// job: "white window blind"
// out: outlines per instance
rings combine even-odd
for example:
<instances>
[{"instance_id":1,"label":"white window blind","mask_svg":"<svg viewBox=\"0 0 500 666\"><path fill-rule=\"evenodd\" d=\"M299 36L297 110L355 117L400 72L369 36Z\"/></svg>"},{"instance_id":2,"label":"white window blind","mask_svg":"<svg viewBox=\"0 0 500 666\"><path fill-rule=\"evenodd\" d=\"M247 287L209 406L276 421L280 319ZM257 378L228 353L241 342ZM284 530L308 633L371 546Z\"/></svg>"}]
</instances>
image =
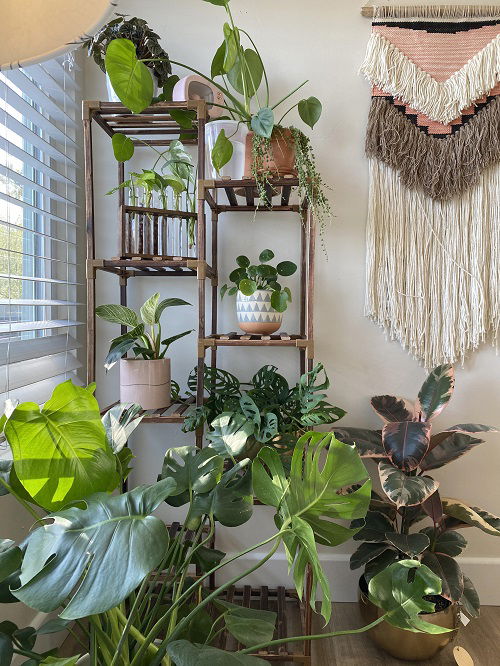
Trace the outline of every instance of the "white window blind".
<instances>
[{"instance_id":1,"label":"white window blind","mask_svg":"<svg viewBox=\"0 0 500 666\"><path fill-rule=\"evenodd\" d=\"M48 398L54 386L68 377L78 381L76 372L81 365L77 355L80 306L81 272L78 258L79 218L78 162L81 153L80 124L81 97L78 83L77 66L70 55L24 69L0 72L0 414L6 398L42 402Z\"/></svg>"}]
</instances>

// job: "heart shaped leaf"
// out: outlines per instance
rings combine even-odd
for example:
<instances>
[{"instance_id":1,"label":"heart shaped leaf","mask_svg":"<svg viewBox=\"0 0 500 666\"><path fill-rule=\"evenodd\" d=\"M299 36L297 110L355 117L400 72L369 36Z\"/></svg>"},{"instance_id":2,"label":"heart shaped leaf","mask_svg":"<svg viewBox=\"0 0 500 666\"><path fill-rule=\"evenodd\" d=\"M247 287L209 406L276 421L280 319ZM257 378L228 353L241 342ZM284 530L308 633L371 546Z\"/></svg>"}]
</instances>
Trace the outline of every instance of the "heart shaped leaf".
<instances>
[{"instance_id":1,"label":"heart shaped leaf","mask_svg":"<svg viewBox=\"0 0 500 666\"><path fill-rule=\"evenodd\" d=\"M261 84L263 73L263 67L262 62L258 54L253 49L246 49L243 56L239 55L233 67L228 74L228 79L234 89L241 94L245 94L249 98L253 97Z\"/></svg>"},{"instance_id":2,"label":"heart shaped leaf","mask_svg":"<svg viewBox=\"0 0 500 666\"><path fill-rule=\"evenodd\" d=\"M234 150L232 142L226 137L225 131L223 128L219 133L211 153L211 158L212 164L218 173L221 171L222 167L230 161L233 155L233 150Z\"/></svg>"},{"instance_id":3,"label":"heart shaped leaf","mask_svg":"<svg viewBox=\"0 0 500 666\"><path fill-rule=\"evenodd\" d=\"M134 113L139 113L151 104L154 90L152 75L144 63L137 59L136 48L133 42L127 39L112 39L107 48L105 58L105 67L113 88L123 104Z\"/></svg>"},{"instance_id":4,"label":"heart shaped leaf","mask_svg":"<svg viewBox=\"0 0 500 666\"><path fill-rule=\"evenodd\" d=\"M311 97L301 100L298 104L298 113L303 122L308 125L312 129L319 119L322 112L322 103L315 97Z\"/></svg>"},{"instance_id":5,"label":"heart shaped leaf","mask_svg":"<svg viewBox=\"0 0 500 666\"><path fill-rule=\"evenodd\" d=\"M251 129L258 135L265 138L270 138L274 127L274 114L272 109L267 107L262 107L251 119Z\"/></svg>"},{"instance_id":6,"label":"heart shaped leaf","mask_svg":"<svg viewBox=\"0 0 500 666\"><path fill-rule=\"evenodd\" d=\"M125 162L129 160L133 156L134 152L134 145L132 140L127 136L121 133L117 132L112 136L112 145L115 158L118 162Z\"/></svg>"}]
</instances>

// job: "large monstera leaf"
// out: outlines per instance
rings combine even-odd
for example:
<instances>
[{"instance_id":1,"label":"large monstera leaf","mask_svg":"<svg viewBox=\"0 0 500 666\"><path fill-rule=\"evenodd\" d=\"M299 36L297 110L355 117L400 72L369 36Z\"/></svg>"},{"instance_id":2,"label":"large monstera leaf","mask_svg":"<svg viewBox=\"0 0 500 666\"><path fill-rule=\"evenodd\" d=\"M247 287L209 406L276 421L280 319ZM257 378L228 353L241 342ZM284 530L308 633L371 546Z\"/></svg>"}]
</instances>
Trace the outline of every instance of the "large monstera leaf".
<instances>
[{"instance_id":1,"label":"large monstera leaf","mask_svg":"<svg viewBox=\"0 0 500 666\"><path fill-rule=\"evenodd\" d=\"M224 412L213 420L211 424L212 430L207 433L207 437L211 447L218 453L226 457L238 458L247 454L249 440L253 437L256 429L254 422L246 416L238 412Z\"/></svg>"},{"instance_id":2,"label":"large monstera leaf","mask_svg":"<svg viewBox=\"0 0 500 666\"><path fill-rule=\"evenodd\" d=\"M494 515L484 510L477 507L471 507L459 500L448 498L442 498L443 512L447 515L460 522L456 527L474 526L491 535L500 536L500 517Z\"/></svg>"},{"instance_id":3,"label":"large monstera leaf","mask_svg":"<svg viewBox=\"0 0 500 666\"><path fill-rule=\"evenodd\" d=\"M362 458L383 459L388 458L382 444L382 431L365 429L350 427L345 428L336 428L333 430L334 436L340 441L355 446L359 454Z\"/></svg>"},{"instance_id":4,"label":"large monstera leaf","mask_svg":"<svg viewBox=\"0 0 500 666\"><path fill-rule=\"evenodd\" d=\"M167 503L173 506L181 506L187 503L194 495L211 491L219 481L223 472L224 458L209 447L201 449L195 446L185 446L168 449L165 456L162 470L161 478L171 477L175 479L176 485L176 491L166 499Z\"/></svg>"},{"instance_id":5,"label":"large monstera leaf","mask_svg":"<svg viewBox=\"0 0 500 666\"><path fill-rule=\"evenodd\" d=\"M262 449L253 463L254 494L265 504L273 506L277 509L276 522L281 526L288 525L292 532L284 540L289 565L293 570L294 578L298 592L302 595L306 566L310 564L313 574L313 588L310 604L315 607L316 587L320 584L323 594L322 613L327 622L331 611L329 586L323 573L317 556L316 543L331 546L335 546L351 538L361 527L348 528L336 521L362 518L366 515L371 495L371 483L362 461L354 448L335 439L332 434L309 432L298 440L292 458L290 474L287 479L278 452L267 447ZM343 491L354 484L362 484L357 490L350 492Z\"/></svg>"},{"instance_id":6,"label":"large monstera leaf","mask_svg":"<svg viewBox=\"0 0 500 666\"><path fill-rule=\"evenodd\" d=\"M409 472L417 468L428 450L430 441L431 423L423 422L401 421L403 422L390 422L385 424L382 433L383 445L388 457L395 466L405 471Z\"/></svg>"},{"instance_id":7,"label":"large monstera leaf","mask_svg":"<svg viewBox=\"0 0 500 666\"><path fill-rule=\"evenodd\" d=\"M388 395L372 396L371 403L373 408L384 421L389 422L411 421L414 416L414 408L409 402L402 398Z\"/></svg>"},{"instance_id":8,"label":"large monstera leaf","mask_svg":"<svg viewBox=\"0 0 500 666\"><path fill-rule=\"evenodd\" d=\"M14 590L15 596L27 605L41 611L51 612L70 599L60 617L71 620L103 612L121 603L160 562L165 553L169 539L165 524L158 518L150 515L166 497L175 491L175 481L169 478L149 486L140 486L127 493L116 496L99 493L87 499L85 508L73 507L48 516L53 522L34 530L27 539L20 578L20 587Z\"/></svg>"},{"instance_id":9,"label":"large monstera leaf","mask_svg":"<svg viewBox=\"0 0 500 666\"><path fill-rule=\"evenodd\" d=\"M119 484L120 478L116 470L116 461L107 439L105 429L101 421L98 403L92 394L91 390L77 386L69 380L57 385L50 399L40 408L36 403L22 403L12 413L5 425L5 434L12 450L14 471L18 480L33 500L48 511L57 510L64 505L97 492L114 490Z\"/></svg>"},{"instance_id":10,"label":"large monstera leaf","mask_svg":"<svg viewBox=\"0 0 500 666\"><path fill-rule=\"evenodd\" d=\"M391 501L395 503L398 508L402 506L411 506L420 505L438 489L439 483L430 477L426 476L411 476L393 466L389 463L379 462L379 475L383 490Z\"/></svg>"},{"instance_id":11,"label":"large monstera leaf","mask_svg":"<svg viewBox=\"0 0 500 666\"><path fill-rule=\"evenodd\" d=\"M424 598L429 595L439 595L441 591L441 579L426 566L415 560L401 560L388 566L370 580L369 585L370 600L386 612L385 620L396 627L417 633L422 632L434 634L446 633L451 630L427 622L421 619L420 613L432 613L435 609L435 605Z\"/></svg>"},{"instance_id":12,"label":"large monstera leaf","mask_svg":"<svg viewBox=\"0 0 500 666\"><path fill-rule=\"evenodd\" d=\"M429 375L423 384L418 395L418 399L416 407L416 412L421 414L421 420L426 421L433 419L441 413L448 403L453 394L455 379L453 366L449 364L444 364L434 369Z\"/></svg>"}]
</instances>

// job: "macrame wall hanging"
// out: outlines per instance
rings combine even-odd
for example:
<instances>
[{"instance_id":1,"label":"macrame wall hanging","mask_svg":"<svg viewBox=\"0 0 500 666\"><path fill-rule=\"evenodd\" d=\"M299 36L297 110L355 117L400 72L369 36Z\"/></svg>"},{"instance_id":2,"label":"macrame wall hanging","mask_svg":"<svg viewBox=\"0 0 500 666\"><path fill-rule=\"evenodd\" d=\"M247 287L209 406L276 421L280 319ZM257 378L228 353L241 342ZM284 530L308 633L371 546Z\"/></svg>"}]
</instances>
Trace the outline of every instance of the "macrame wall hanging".
<instances>
[{"instance_id":1,"label":"macrame wall hanging","mask_svg":"<svg viewBox=\"0 0 500 666\"><path fill-rule=\"evenodd\" d=\"M370 186L367 234L367 314L428 368L447 362L463 361L467 354L485 341L497 345L500 321L500 6L448 6L392 7L373 7L373 26L362 70L373 86L366 141L370 173Z\"/></svg>"}]
</instances>

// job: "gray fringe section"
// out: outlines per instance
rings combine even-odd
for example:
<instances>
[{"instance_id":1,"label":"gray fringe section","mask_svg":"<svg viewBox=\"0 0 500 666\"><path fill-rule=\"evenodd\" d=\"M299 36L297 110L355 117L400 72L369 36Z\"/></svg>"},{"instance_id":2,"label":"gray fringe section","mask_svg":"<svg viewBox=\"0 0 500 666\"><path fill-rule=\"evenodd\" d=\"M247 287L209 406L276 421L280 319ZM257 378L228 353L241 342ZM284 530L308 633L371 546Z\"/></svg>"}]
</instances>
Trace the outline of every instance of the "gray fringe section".
<instances>
[{"instance_id":1,"label":"gray fringe section","mask_svg":"<svg viewBox=\"0 0 500 666\"><path fill-rule=\"evenodd\" d=\"M373 7L373 13L374 19L425 18L457 19L480 18L500 18L500 9L499 5L487 5L404 5L400 6L394 5L382 5Z\"/></svg>"},{"instance_id":2,"label":"gray fringe section","mask_svg":"<svg viewBox=\"0 0 500 666\"><path fill-rule=\"evenodd\" d=\"M444 138L435 138L423 132L417 127L389 101L382 97L373 97L370 111L366 139L366 153L368 157L378 159L396 170L403 183L409 188L419 189L433 199L446 200L477 184L483 171L488 167L500 161L500 96L494 99L458 131Z\"/></svg>"}]
</instances>

